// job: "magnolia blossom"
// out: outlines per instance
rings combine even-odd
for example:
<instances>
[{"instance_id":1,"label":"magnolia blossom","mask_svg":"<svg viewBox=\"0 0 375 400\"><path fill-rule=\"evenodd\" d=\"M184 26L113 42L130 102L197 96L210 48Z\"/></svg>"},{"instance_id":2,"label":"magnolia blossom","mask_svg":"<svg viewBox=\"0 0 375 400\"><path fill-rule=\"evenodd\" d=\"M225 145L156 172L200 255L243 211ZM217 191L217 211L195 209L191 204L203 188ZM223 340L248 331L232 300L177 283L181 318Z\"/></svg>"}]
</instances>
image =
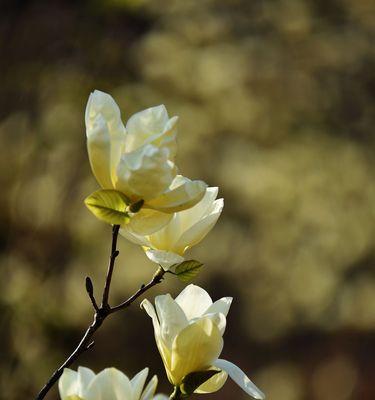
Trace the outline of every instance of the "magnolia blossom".
<instances>
[{"instance_id":1,"label":"magnolia blossom","mask_svg":"<svg viewBox=\"0 0 375 400\"><path fill-rule=\"evenodd\" d=\"M160 230L150 235L138 235L132 231L131 226L125 225L120 231L121 234L131 241L142 246L150 260L162 265L164 269L168 269L172 265L184 261L184 256L185 251L202 240L215 225L222 211L224 204L224 199L216 199L218 192L218 187L211 187L207 189L203 199L193 207L189 209L175 213L167 225Z\"/></svg>"},{"instance_id":2,"label":"magnolia blossom","mask_svg":"<svg viewBox=\"0 0 375 400\"><path fill-rule=\"evenodd\" d=\"M130 380L125 374L115 368L109 368L105 369L96 375L92 370L84 367L79 367L77 372L66 368L61 377L58 384L61 400L168 400L168 397L164 395L158 395L154 396L158 380L155 374L145 388L144 387L148 372L148 368L143 369Z\"/></svg>"},{"instance_id":3,"label":"magnolia blossom","mask_svg":"<svg viewBox=\"0 0 375 400\"><path fill-rule=\"evenodd\" d=\"M203 198L207 185L202 181L191 181L187 179L176 179L177 170L174 160L176 151L177 117L170 118L164 105L156 106L134 114L128 121L125 128L121 120L120 108L109 94L96 90L90 95L86 109L85 117L88 153L93 174L103 189L114 189L123 193L133 203L143 200L144 204L141 210L131 218L129 224L134 232L141 234L149 234L156 231L169 222L174 212L190 208Z\"/></svg>"},{"instance_id":4,"label":"magnolia blossom","mask_svg":"<svg viewBox=\"0 0 375 400\"><path fill-rule=\"evenodd\" d=\"M232 301L232 297L225 297L213 303L211 298L205 290L195 285L189 285L179 294L175 300L168 294L155 297L155 308L148 300L144 300L141 305L152 319L156 342L164 364L170 382L176 386L181 385L183 378L190 373L212 369L218 369L222 371L197 388L196 393L210 393L219 390L225 382L228 375L248 394L257 399L265 399L264 395L250 380L239 367L228 361L218 358L223 348L223 336L226 326L226 317Z\"/></svg>"}]
</instances>

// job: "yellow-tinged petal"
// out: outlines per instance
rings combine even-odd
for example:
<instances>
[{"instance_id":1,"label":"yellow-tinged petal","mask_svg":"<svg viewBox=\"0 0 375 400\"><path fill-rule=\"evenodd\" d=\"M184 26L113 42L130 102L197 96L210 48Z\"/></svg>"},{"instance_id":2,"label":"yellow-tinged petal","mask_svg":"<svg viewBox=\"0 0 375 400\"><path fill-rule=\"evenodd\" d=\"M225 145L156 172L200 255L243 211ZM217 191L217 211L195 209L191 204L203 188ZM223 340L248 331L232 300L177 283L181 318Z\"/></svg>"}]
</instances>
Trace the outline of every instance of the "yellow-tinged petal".
<instances>
[{"instance_id":1,"label":"yellow-tinged petal","mask_svg":"<svg viewBox=\"0 0 375 400\"><path fill-rule=\"evenodd\" d=\"M128 231L137 235L149 235L165 226L169 222L173 216L172 214L169 214L150 209L142 208L139 212L131 216L129 223L123 226L123 229Z\"/></svg>"},{"instance_id":2,"label":"yellow-tinged petal","mask_svg":"<svg viewBox=\"0 0 375 400\"><path fill-rule=\"evenodd\" d=\"M206 182L200 181L192 181L186 178L181 181L182 177L178 177L180 185L164 193L158 197L148 201L145 206L151 208L170 213L176 212L187 209L194 206L196 204L203 198L207 188Z\"/></svg>"},{"instance_id":3,"label":"yellow-tinged petal","mask_svg":"<svg viewBox=\"0 0 375 400\"><path fill-rule=\"evenodd\" d=\"M166 346L162 339L161 334L161 329L160 325L159 320L154 307L150 301L146 299L144 299L141 304L141 308L145 310L147 314L151 317L154 329L155 340L160 354L164 364L168 377L169 379L169 373L171 362L171 349Z\"/></svg>"},{"instance_id":4,"label":"yellow-tinged petal","mask_svg":"<svg viewBox=\"0 0 375 400\"><path fill-rule=\"evenodd\" d=\"M200 220L200 221L193 225L181 235L174 245L175 249L179 252L183 252L187 249L199 243L210 231L213 228L221 214L224 204L223 199L219 199L214 202L211 213Z\"/></svg>"},{"instance_id":5,"label":"yellow-tinged petal","mask_svg":"<svg viewBox=\"0 0 375 400\"><path fill-rule=\"evenodd\" d=\"M115 176L115 169L119 161L125 137L125 129L122 123L121 118L120 111L115 101L109 94L96 90L90 96L87 105L85 115L88 154L93 173L101 186L106 189L112 189Z\"/></svg>"},{"instance_id":6,"label":"yellow-tinged petal","mask_svg":"<svg viewBox=\"0 0 375 400\"><path fill-rule=\"evenodd\" d=\"M216 392L216 391L220 390L225 383L227 379L228 375L226 372L222 371L221 372L215 375L204 383L199 388L195 390L195 393L203 394Z\"/></svg>"},{"instance_id":7,"label":"yellow-tinged petal","mask_svg":"<svg viewBox=\"0 0 375 400\"><path fill-rule=\"evenodd\" d=\"M132 152L123 154L117 167L117 179L115 185L116 189L124 193L133 200L137 200L141 199L146 200L156 197L167 190L176 175L176 168L173 162L168 159L170 151L166 148L161 148L148 144Z\"/></svg>"},{"instance_id":8,"label":"yellow-tinged petal","mask_svg":"<svg viewBox=\"0 0 375 400\"><path fill-rule=\"evenodd\" d=\"M203 318L188 326L178 334L173 343L172 350L171 376L174 384L180 384L184 376L192 372L204 370L210 367L220 354L223 347L223 340L218 329L210 318Z\"/></svg>"}]
</instances>

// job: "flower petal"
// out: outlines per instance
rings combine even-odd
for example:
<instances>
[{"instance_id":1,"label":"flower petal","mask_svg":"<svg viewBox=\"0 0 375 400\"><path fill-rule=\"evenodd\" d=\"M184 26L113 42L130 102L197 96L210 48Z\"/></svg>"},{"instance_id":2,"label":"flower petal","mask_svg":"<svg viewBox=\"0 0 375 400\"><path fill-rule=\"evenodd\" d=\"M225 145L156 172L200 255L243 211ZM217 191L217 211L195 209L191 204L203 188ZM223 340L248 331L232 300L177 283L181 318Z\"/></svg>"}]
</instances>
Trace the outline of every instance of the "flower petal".
<instances>
[{"instance_id":1,"label":"flower petal","mask_svg":"<svg viewBox=\"0 0 375 400\"><path fill-rule=\"evenodd\" d=\"M172 219L173 215L161 212L154 210L142 208L139 212L133 215L130 219L129 223L122 227L125 231L128 230L128 231L137 235L149 235L165 226Z\"/></svg>"},{"instance_id":2,"label":"flower petal","mask_svg":"<svg viewBox=\"0 0 375 400\"><path fill-rule=\"evenodd\" d=\"M135 150L147 143L150 143L150 138L154 138L155 135L162 134L169 119L167 111L164 105L161 105L152 107L139 112L130 117L126 125L127 134L126 137L126 145L125 149L127 152Z\"/></svg>"},{"instance_id":3,"label":"flower petal","mask_svg":"<svg viewBox=\"0 0 375 400\"><path fill-rule=\"evenodd\" d=\"M107 400L122 400L127 398L132 399L132 390L130 382L127 376L123 373L115 368L106 368L97 375L94 379L91 385L93 389L94 387L98 388L101 394L101 398ZM92 398L88 397L90 400Z\"/></svg>"},{"instance_id":4,"label":"flower petal","mask_svg":"<svg viewBox=\"0 0 375 400\"><path fill-rule=\"evenodd\" d=\"M148 144L132 152L123 154L118 164L116 172L117 174L117 179L114 187L125 194L133 200L137 200L141 199L146 200L154 198L165 192L173 180L176 174L176 168L173 162L169 161L169 150L166 148L159 148L153 145Z\"/></svg>"},{"instance_id":5,"label":"flower petal","mask_svg":"<svg viewBox=\"0 0 375 400\"><path fill-rule=\"evenodd\" d=\"M144 387L145 383L149 370L148 368L145 368L139 372L132 378L130 382L132 390L132 399L135 400L139 400L140 397Z\"/></svg>"},{"instance_id":6,"label":"flower petal","mask_svg":"<svg viewBox=\"0 0 375 400\"><path fill-rule=\"evenodd\" d=\"M67 368L65 368L62 375L59 380L58 385L59 393L62 400L68 399L66 398L73 395L78 395L79 388L77 376L78 378L78 376L77 372Z\"/></svg>"},{"instance_id":7,"label":"flower petal","mask_svg":"<svg viewBox=\"0 0 375 400\"><path fill-rule=\"evenodd\" d=\"M188 324L188 320L187 320L183 311L176 301L172 299L169 293L165 295L160 295L155 298L155 304L156 310L160 324L161 332L161 336L163 341L168 348L172 348L173 341L180 331L185 328Z\"/></svg>"},{"instance_id":8,"label":"flower petal","mask_svg":"<svg viewBox=\"0 0 375 400\"><path fill-rule=\"evenodd\" d=\"M220 390L225 383L227 379L228 375L225 371L221 371L221 372L215 375L204 383L199 388L195 390L195 393L203 394L216 392L216 391Z\"/></svg>"},{"instance_id":9,"label":"flower petal","mask_svg":"<svg viewBox=\"0 0 375 400\"><path fill-rule=\"evenodd\" d=\"M161 329L160 325L159 320L154 307L150 301L144 298L140 306L145 310L147 314L151 317L154 329L155 340L161 356L168 375L168 371L170 367L171 359L170 349L163 343L161 335Z\"/></svg>"},{"instance_id":10,"label":"flower petal","mask_svg":"<svg viewBox=\"0 0 375 400\"><path fill-rule=\"evenodd\" d=\"M154 375L147 385L142 394L140 400L152 400L153 398L154 393L155 393L158 381L158 379L156 375ZM135 399L138 400L138 399L139 398Z\"/></svg>"},{"instance_id":11,"label":"flower petal","mask_svg":"<svg viewBox=\"0 0 375 400\"><path fill-rule=\"evenodd\" d=\"M189 209L179 212L178 215L180 219L181 229L183 231L185 231L211 213L213 205L218 194L218 187L208 187L202 200L196 204L196 205Z\"/></svg>"},{"instance_id":12,"label":"flower petal","mask_svg":"<svg viewBox=\"0 0 375 400\"><path fill-rule=\"evenodd\" d=\"M229 311L233 298L231 297L224 297L214 302L205 312L205 314L216 313L222 313L226 317Z\"/></svg>"},{"instance_id":13,"label":"flower petal","mask_svg":"<svg viewBox=\"0 0 375 400\"><path fill-rule=\"evenodd\" d=\"M156 263L162 266L164 270L168 270L172 265L180 263L184 261L185 259L179 255L175 253L162 250L146 249L148 250L145 250L147 256L151 261Z\"/></svg>"},{"instance_id":14,"label":"flower petal","mask_svg":"<svg viewBox=\"0 0 375 400\"><path fill-rule=\"evenodd\" d=\"M245 374L241 369L234 364L228 361L222 359L218 359L212 364L215 366L228 373L232 380L236 382L246 393L257 399L261 400L265 399L264 393L259 390L256 386Z\"/></svg>"},{"instance_id":15,"label":"flower petal","mask_svg":"<svg viewBox=\"0 0 375 400\"><path fill-rule=\"evenodd\" d=\"M180 176L178 179L179 185L164 193L158 197L148 201L146 206L151 208L170 213L187 209L198 203L203 197L206 191L207 187L206 183L202 181L192 181L186 178Z\"/></svg>"},{"instance_id":16,"label":"flower petal","mask_svg":"<svg viewBox=\"0 0 375 400\"><path fill-rule=\"evenodd\" d=\"M188 320L202 316L205 312L212 304L212 300L208 293L202 288L193 284L189 284L191 285L186 286L184 290L179 294L175 300L177 304L181 307L185 314Z\"/></svg>"},{"instance_id":17,"label":"flower petal","mask_svg":"<svg viewBox=\"0 0 375 400\"><path fill-rule=\"evenodd\" d=\"M122 123L120 111L115 101L109 94L96 90L90 95L86 108L85 116L87 144L90 162L93 172L98 182L103 188L108 189L113 188L113 184L115 176L115 169L119 161L125 137L125 129Z\"/></svg>"},{"instance_id":18,"label":"flower petal","mask_svg":"<svg viewBox=\"0 0 375 400\"><path fill-rule=\"evenodd\" d=\"M210 367L220 354L223 346L223 340L218 329L212 321L208 318L203 318L189 325L178 334L173 342L172 353L171 374L174 384L180 384L184 376L192 372L204 370Z\"/></svg>"},{"instance_id":19,"label":"flower petal","mask_svg":"<svg viewBox=\"0 0 375 400\"><path fill-rule=\"evenodd\" d=\"M219 199L214 202L214 207L212 213L207 216L195 224L182 234L174 246L177 252L184 252L188 248L193 246L201 241L210 231L216 223L222 211L224 203L223 204L223 199Z\"/></svg>"},{"instance_id":20,"label":"flower petal","mask_svg":"<svg viewBox=\"0 0 375 400\"><path fill-rule=\"evenodd\" d=\"M84 398L90 384L95 377L95 373L90 369L85 367L78 367L77 376L78 386L78 390L77 394L81 397Z\"/></svg>"},{"instance_id":21,"label":"flower petal","mask_svg":"<svg viewBox=\"0 0 375 400\"><path fill-rule=\"evenodd\" d=\"M139 235L127 229L127 225L123 225L125 226L119 230L120 234L131 242L137 245L149 247L151 245L147 237L148 236Z\"/></svg>"}]
</instances>

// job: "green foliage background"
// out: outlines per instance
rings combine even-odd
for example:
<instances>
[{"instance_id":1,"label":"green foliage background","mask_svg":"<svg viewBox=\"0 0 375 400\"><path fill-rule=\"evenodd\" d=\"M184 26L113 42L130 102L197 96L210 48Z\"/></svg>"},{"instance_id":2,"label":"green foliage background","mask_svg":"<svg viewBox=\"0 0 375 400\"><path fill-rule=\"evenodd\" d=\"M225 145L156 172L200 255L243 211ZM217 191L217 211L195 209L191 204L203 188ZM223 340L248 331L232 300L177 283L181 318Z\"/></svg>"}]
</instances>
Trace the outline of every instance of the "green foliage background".
<instances>
[{"instance_id":1,"label":"green foliage background","mask_svg":"<svg viewBox=\"0 0 375 400\"><path fill-rule=\"evenodd\" d=\"M196 282L209 290L215 299L226 294L236 297L229 317L223 356L242 366L272 400L371 400L375 398L375 187L374 183L375 7L371 0L123 0L49 1L2 1L0 7L0 133L2 194L0 198L1 244L0 267L0 399L19 400L33 397L49 375L74 346L91 317L91 308L84 290L84 277L90 274L99 292L104 278L110 243L110 228L92 217L82 200L98 187L92 176L86 154L83 115L88 95L94 88L110 92L122 108L124 119L141 109L164 102L172 115L180 115L178 164L185 175L219 186L225 201L224 215L205 241L189 253L206 264ZM98 333L95 349L83 356L80 363L98 370L113 365L132 375L147 364L160 378L162 391L170 392L154 342L150 320L136 305L124 313L114 315ZM153 274L154 267L138 248L121 238L112 296L114 302L125 298ZM238 388L229 381L221 392L204 397L210 399L245 398ZM176 295L184 285L170 276L165 283L150 292L148 298L167 290ZM55 390L48 399L58 398Z\"/></svg>"}]
</instances>

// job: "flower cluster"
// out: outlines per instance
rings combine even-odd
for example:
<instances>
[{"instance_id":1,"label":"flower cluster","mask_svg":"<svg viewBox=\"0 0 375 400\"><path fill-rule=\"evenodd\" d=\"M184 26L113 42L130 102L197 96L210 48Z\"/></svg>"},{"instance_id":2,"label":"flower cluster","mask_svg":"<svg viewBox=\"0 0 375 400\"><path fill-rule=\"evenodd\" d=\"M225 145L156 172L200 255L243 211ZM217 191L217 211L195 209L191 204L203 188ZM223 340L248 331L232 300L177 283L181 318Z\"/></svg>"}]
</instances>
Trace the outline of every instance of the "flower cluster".
<instances>
[{"instance_id":1,"label":"flower cluster","mask_svg":"<svg viewBox=\"0 0 375 400\"><path fill-rule=\"evenodd\" d=\"M208 187L202 180L191 180L179 174L175 163L176 153L177 117L170 118L163 105L147 109L132 116L124 126L122 122L119 108L111 96L95 90L89 97L85 115L88 153L92 171L101 188L85 200L87 207L100 219L117 227L117 231L131 242L142 247L149 259L158 265L163 274L168 271L186 282L197 274L202 264L194 260L185 260L185 252L204 238L216 223L223 209L224 201L218 197L218 187ZM140 305L152 319L156 344L164 364L167 376L174 389L171 399L185 398L195 393L212 393L220 389L229 377L249 395L256 399L265 399L264 395L236 364L219 358L224 344L223 337L227 322L226 318L232 302L232 297L224 297L214 302L206 291L198 286L190 284L174 299L168 294L157 296L154 305L146 298ZM65 368L59 382L61 400L161 400L169 398L164 395L155 395L157 380L155 375L144 389L148 371L147 367L130 380L126 375L114 368L108 368L97 374L87 368L80 367L77 372Z\"/></svg>"}]
</instances>

